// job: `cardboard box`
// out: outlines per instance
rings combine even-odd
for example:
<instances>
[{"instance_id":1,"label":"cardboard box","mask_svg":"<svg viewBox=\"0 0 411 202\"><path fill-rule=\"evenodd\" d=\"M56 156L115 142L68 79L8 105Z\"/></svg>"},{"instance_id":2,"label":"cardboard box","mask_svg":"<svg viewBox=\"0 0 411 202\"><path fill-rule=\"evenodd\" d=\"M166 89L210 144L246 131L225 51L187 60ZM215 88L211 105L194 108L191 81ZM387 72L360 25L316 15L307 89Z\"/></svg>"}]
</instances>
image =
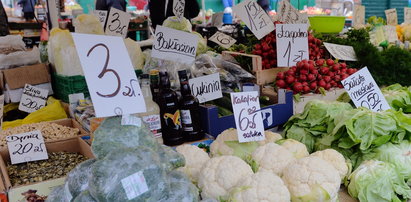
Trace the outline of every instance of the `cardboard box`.
<instances>
[{"instance_id":1,"label":"cardboard box","mask_svg":"<svg viewBox=\"0 0 411 202\"><path fill-rule=\"evenodd\" d=\"M25 84L30 84L37 87L49 90L49 95L53 94L51 83L51 77L49 71L48 66L44 64L35 64L37 65L24 66L11 69L2 70L2 73L4 81L5 99L5 103L14 102L12 103L20 102L21 97Z\"/></svg>"},{"instance_id":2,"label":"cardboard box","mask_svg":"<svg viewBox=\"0 0 411 202\"><path fill-rule=\"evenodd\" d=\"M261 112L263 116L263 123L265 129L269 129L287 122L289 118L293 115L293 93L290 91L286 92L280 91L278 94L278 104L276 104L261 108ZM234 115L219 117L218 112L218 107L211 105L200 105L200 111L202 119L202 124L203 130L208 134L217 137L220 133L229 128L236 128L234 117Z\"/></svg>"},{"instance_id":3,"label":"cardboard box","mask_svg":"<svg viewBox=\"0 0 411 202\"><path fill-rule=\"evenodd\" d=\"M62 119L53 121L49 121L49 123L55 123L60 125L65 126L72 128L76 128L79 129L80 133L79 135L80 137L84 136L88 136L89 134L82 126L81 124L74 119L66 118L68 119ZM57 140L55 141L59 141L61 140Z\"/></svg>"},{"instance_id":4,"label":"cardboard box","mask_svg":"<svg viewBox=\"0 0 411 202\"><path fill-rule=\"evenodd\" d=\"M9 154L8 149L4 149L0 151L0 169L4 180L5 188L1 190L8 191L9 199L10 202L16 202L21 201L25 198L20 194L30 190L37 190L37 194L41 196L47 196L51 191L55 187L64 184L65 177L49 180L28 185L15 186L15 187L12 186L10 180L7 170L7 163L10 163L10 158ZM48 152L60 152L62 151L79 153L89 158L95 158L93 154L89 145L79 137L78 138L74 138L56 142L52 142L46 143L46 147Z\"/></svg>"}]
</instances>

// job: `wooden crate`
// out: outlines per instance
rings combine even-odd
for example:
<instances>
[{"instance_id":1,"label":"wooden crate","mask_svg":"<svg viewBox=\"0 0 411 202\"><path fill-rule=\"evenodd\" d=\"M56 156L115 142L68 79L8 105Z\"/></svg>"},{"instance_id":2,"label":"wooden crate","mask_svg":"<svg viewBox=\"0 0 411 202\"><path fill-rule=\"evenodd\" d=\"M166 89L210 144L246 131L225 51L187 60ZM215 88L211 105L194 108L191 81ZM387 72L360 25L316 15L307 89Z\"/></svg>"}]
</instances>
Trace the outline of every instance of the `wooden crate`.
<instances>
[{"instance_id":1,"label":"wooden crate","mask_svg":"<svg viewBox=\"0 0 411 202\"><path fill-rule=\"evenodd\" d=\"M263 85L274 82L276 78L277 73L280 72L286 71L290 68L286 67L280 67L268 69L263 69L262 66L262 57L258 55L247 54L243 53L228 51L223 51L222 53L223 57L234 56L238 56L251 57L252 59L252 63L253 71L256 77L257 81L256 83L259 85Z\"/></svg>"}]
</instances>

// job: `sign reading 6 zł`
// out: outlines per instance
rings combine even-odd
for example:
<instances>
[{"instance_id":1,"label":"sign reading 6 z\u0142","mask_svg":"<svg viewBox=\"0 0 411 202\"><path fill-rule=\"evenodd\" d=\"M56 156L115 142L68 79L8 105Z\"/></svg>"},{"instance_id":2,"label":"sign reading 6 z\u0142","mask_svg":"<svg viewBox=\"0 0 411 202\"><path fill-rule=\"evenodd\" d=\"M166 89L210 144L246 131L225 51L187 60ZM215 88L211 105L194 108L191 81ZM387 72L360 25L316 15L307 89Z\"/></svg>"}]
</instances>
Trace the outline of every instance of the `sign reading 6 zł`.
<instances>
[{"instance_id":1,"label":"sign reading 6 z\u0142","mask_svg":"<svg viewBox=\"0 0 411 202\"><path fill-rule=\"evenodd\" d=\"M143 96L130 59L124 43L121 37L81 34L72 34L85 76L87 84L93 103L97 117L104 117L145 112L146 108Z\"/></svg>"}]
</instances>

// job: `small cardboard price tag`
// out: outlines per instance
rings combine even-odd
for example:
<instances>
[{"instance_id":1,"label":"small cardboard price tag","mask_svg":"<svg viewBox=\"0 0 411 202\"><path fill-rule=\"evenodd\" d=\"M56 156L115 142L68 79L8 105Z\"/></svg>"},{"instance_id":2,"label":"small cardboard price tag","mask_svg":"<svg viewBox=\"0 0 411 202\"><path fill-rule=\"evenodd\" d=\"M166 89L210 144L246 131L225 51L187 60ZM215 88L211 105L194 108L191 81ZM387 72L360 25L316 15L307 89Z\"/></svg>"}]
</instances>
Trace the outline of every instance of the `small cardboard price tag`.
<instances>
[{"instance_id":1,"label":"small cardboard price tag","mask_svg":"<svg viewBox=\"0 0 411 202\"><path fill-rule=\"evenodd\" d=\"M256 1L250 0L246 0L233 7L233 10L247 26L259 40L260 39L262 38L273 31L275 29L274 24L271 19L266 12L262 9L260 5L258 5Z\"/></svg>"},{"instance_id":2,"label":"small cardboard price tag","mask_svg":"<svg viewBox=\"0 0 411 202\"><path fill-rule=\"evenodd\" d=\"M214 42L216 43L222 47L228 49L237 42L236 41L236 40L230 36L227 35L221 32L217 32L212 36L211 36L209 40Z\"/></svg>"},{"instance_id":3,"label":"small cardboard price tag","mask_svg":"<svg viewBox=\"0 0 411 202\"><path fill-rule=\"evenodd\" d=\"M341 81L345 89L354 103L356 107L364 107L376 112L391 109L380 89L373 78L369 71L367 67L364 68L353 74L345 79Z\"/></svg>"},{"instance_id":4,"label":"small cardboard price tag","mask_svg":"<svg viewBox=\"0 0 411 202\"><path fill-rule=\"evenodd\" d=\"M121 124L122 125L131 125L139 127L141 126L142 122L141 118L128 114L124 115L122 115Z\"/></svg>"},{"instance_id":5,"label":"small cardboard price tag","mask_svg":"<svg viewBox=\"0 0 411 202\"><path fill-rule=\"evenodd\" d=\"M121 180L121 183L124 190L127 196L128 200L131 200L135 198L148 191L148 188L143 172L141 171L138 172L133 174Z\"/></svg>"},{"instance_id":6,"label":"small cardboard price tag","mask_svg":"<svg viewBox=\"0 0 411 202\"><path fill-rule=\"evenodd\" d=\"M386 40L390 43L394 43L399 40L396 30L396 26L389 25L385 25L384 28L384 33Z\"/></svg>"},{"instance_id":7,"label":"small cardboard price tag","mask_svg":"<svg viewBox=\"0 0 411 202\"><path fill-rule=\"evenodd\" d=\"M124 38L127 36L128 28L131 16L127 13L113 7L111 7L107 21L107 25L105 31L106 35L117 36L121 36Z\"/></svg>"},{"instance_id":8,"label":"small cardboard price tag","mask_svg":"<svg viewBox=\"0 0 411 202\"><path fill-rule=\"evenodd\" d=\"M87 84L96 114L96 117L105 117L122 115L127 113L130 114L146 112L146 108L143 96L140 87L124 42L122 38L118 37L100 35L78 34L72 34L76 48L85 76Z\"/></svg>"},{"instance_id":9,"label":"small cardboard price tag","mask_svg":"<svg viewBox=\"0 0 411 202\"><path fill-rule=\"evenodd\" d=\"M301 13L291 5L289 1L282 1L278 3L278 12L277 16L279 21L283 22L286 24L307 24L308 22L308 15L303 13Z\"/></svg>"},{"instance_id":10,"label":"small cardboard price tag","mask_svg":"<svg viewBox=\"0 0 411 202\"><path fill-rule=\"evenodd\" d=\"M26 133L19 134L8 136L6 138L7 143L11 161L12 164L15 164L27 162L48 159L48 156L43 137L41 132L37 130L38 131L33 131Z\"/></svg>"},{"instance_id":11,"label":"small cardboard price tag","mask_svg":"<svg viewBox=\"0 0 411 202\"><path fill-rule=\"evenodd\" d=\"M395 8L386 10L385 11L387 21L387 25L390 25L395 26L399 23L398 22L397 10Z\"/></svg>"},{"instance_id":12,"label":"small cardboard price tag","mask_svg":"<svg viewBox=\"0 0 411 202\"><path fill-rule=\"evenodd\" d=\"M331 55L337 59L341 60L350 61L357 61L356 55L353 47L351 46L341 45L328 43L324 42L324 45Z\"/></svg>"},{"instance_id":13,"label":"small cardboard price tag","mask_svg":"<svg viewBox=\"0 0 411 202\"><path fill-rule=\"evenodd\" d=\"M185 4L185 0L173 0L173 9L172 9L175 16L177 16L181 21L181 19L184 15Z\"/></svg>"},{"instance_id":14,"label":"small cardboard price tag","mask_svg":"<svg viewBox=\"0 0 411 202\"><path fill-rule=\"evenodd\" d=\"M221 27L223 24L223 19L224 13L222 12L218 12L220 13L216 13L212 15L211 26L217 27Z\"/></svg>"},{"instance_id":15,"label":"small cardboard price tag","mask_svg":"<svg viewBox=\"0 0 411 202\"><path fill-rule=\"evenodd\" d=\"M353 22L355 27L361 26L364 25L365 21L365 6L359 5L355 5L354 7L354 11Z\"/></svg>"},{"instance_id":16,"label":"small cardboard price tag","mask_svg":"<svg viewBox=\"0 0 411 202\"><path fill-rule=\"evenodd\" d=\"M278 67L287 67L294 66L296 63L305 59L309 60L308 43L308 24L277 24L276 27L277 51L277 55Z\"/></svg>"},{"instance_id":17,"label":"small cardboard price tag","mask_svg":"<svg viewBox=\"0 0 411 202\"><path fill-rule=\"evenodd\" d=\"M223 96L222 93L220 79L219 73L209 75L195 78L189 80L189 84L191 88L192 94L194 96L198 99L200 103L202 103L220 98Z\"/></svg>"},{"instance_id":18,"label":"small cardboard price tag","mask_svg":"<svg viewBox=\"0 0 411 202\"><path fill-rule=\"evenodd\" d=\"M93 10L93 15L95 15L99 20L102 26L104 27L106 23L107 17L107 11L103 10L95 10L94 12Z\"/></svg>"},{"instance_id":19,"label":"small cardboard price tag","mask_svg":"<svg viewBox=\"0 0 411 202\"><path fill-rule=\"evenodd\" d=\"M197 46L199 40L198 36L193 34L173 29L161 26L157 26L156 29L155 38L151 55L153 57L166 60L169 60L182 63L186 63L190 64L190 63L194 62L196 54Z\"/></svg>"},{"instance_id":20,"label":"small cardboard price tag","mask_svg":"<svg viewBox=\"0 0 411 202\"><path fill-rule=\"evenodd\" d=\"M69 102L70 106L72 104L77 104L80 100L84 100L85 99L84 94L85 93L78 93L74 94L70 94L69 97Z\"/></svg>"},{"instance_id":21,"label":"small cardboard price tag","mask_svg":"<svg viewBox=\"0 0 411 202\"><path fill-rule=\"evenodd\" d=\"M405 7L404 10L404 22L408 24L411 24L411 8L409 7Z\"/></svg>"},{"instance_id":22,"label":"small cardboard price tag","mask_svg":"<svg viewBox=\"0 0 411 202\"><path fill-rule=\"evenodd\" d=\"M23 90L23 93L20 102L19 106L19 110L24 111L30 113L34 112L44 107L46 104L48 94L48 90L44 89L38 88L29 84L26 84Z\"/></svg>"},{"instance_id":23,"label":"small cardboard price tag","mask_svg":"<svg viewBox=\"0 0 411 202\"><path fill-rule=\"evenodd\" d=\"M238 135L239 142L243 142L260 141L265 139L264 129L262 117L260 109L259 97L257 91L253 91L250 92L231 93L231 100L233 108L235 121Z\"/></svg>"}]
</instances>

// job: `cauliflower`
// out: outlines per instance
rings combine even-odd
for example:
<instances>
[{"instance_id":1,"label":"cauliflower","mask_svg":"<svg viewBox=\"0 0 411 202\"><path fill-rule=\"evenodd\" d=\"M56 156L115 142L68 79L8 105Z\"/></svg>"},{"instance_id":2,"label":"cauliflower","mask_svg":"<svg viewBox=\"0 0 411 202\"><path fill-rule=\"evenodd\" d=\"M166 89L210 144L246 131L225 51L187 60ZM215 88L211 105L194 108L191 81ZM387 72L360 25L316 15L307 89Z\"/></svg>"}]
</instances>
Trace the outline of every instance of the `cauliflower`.
<instances>
[{"instance_id":1,"label":"cauliflower","mask_svg":"<svg viewBox=\"0 0 411 202\"><path fill-rule=\"evenodd\" d=\"M211 156L233 155L245 159L255 151L258 147L266 144L270 142L274 142L282 138L280 134L274 133L270 131L265 131L266 140L261 141L257 142L253 142L239 143L237 133L237 129L231 128L224 131L218 135L215 141L211 144L210 149Z\"/></svg>"},{"instance_id":2,"label":"cauliflower","mask_svg":"<svg viewBox=\"0 0 411 202\"><path fill-rule=\"evenodd\" d=\"M318 151L311 154L311 156L315 156L320 158L326 161L332 165L333 165L336 170L338 171L340 176L342 180L349 175L349 167L350 167L347 163L343 155L341 154L337 151L333 149L325 149L327 150Z\"/></svg>"},{"instance_id":3,"label":"cauliflower","mask_svg":"<svg viewBox=\"0 0 411 202\"><path fill-rule=\"evenodd\" d=\"M189 176L190 180L195 183L198 182L198 176L205 163L210 159L207 153L203 150L195 146L187 144L183 144L185 145L178 146L176 149L177 152L183 155L186 161L186 165L183 167L178 168L179 170L183 172L188 176Z\"/></svg>"},{"instance_id":4,"label":"cauliflower","mask_svg":"<svg viewBox=\"0 0 411 202\"><path fill-rule=\"evenodd\" d=\"M145 61L145 57L140 47L137 42L129 38L125 38L124 41L126 47L131 61L134 68L135 69L143 69Z\"/></svg>"},{"instance_id":5,"label":"cauliflower","mask_svg":"<svg viewBox=\"0 0 411 202\"><path fill-rule=\"evenodd\" d=\"M293 139L283 139L275 142L283 147L284 147L292 153L296 159L299 159L305 157L309 155L308 151L305 145L305 144L302 143Z\"/></svg>"},{"instance_id":6,"label":"cauliflower","mask_svg":"<svg viewBox=\"0 0 411 202\"><path fill-rule=\"evenodd\" d=\"M230 199L231 201L240 202L262 201L269 202L286 202L290 201L290 194L287 188L281 178L270 172L262 171L254 174L239 182L236 187L232 192Z\"/></svg>"},{"instance_id":7,"label":"cauliflower","mask_svg":"<svg viewBox=\"0 0 411 202\"><path fill-rule=\"evenodd\" d=\"M92 15L85 14L81 14L73 21L73 25L75 28L76 33L92 34L103 35L104 35L104 31L102 26L99 20L96 16Z\"/></svg>"},{"instance_id":8,"label":"cauliflower","mask_svg":"<svg viewBox=\"0 0 411 202\"><path fill-rule=\"evenodd\" d=\"M202 191L201 195L203 199L211 198L214 199L218 199L221 197L228 197L230 191L238 182L254 174L250 166L245 162L239 158L234 156L221 156L210 159L203 167L200 173L198 182L198 186Z\"/></svg>"},{"instance_id":9,"label":"cauliflower","mask_svg":"<svg viewBox=\"0 0 411 202\"><path fill-rule=\"evenodd\" d=\"M287 186L290 192L292 201L338 201L338 192L340 187L341 181L340 176L338 172L331 164L324 160L318 157L314 156L309 156L297 160L296 162L292 163L284 170L282 179Z\"/></svg>"},{"instance_id":10,"label":"cauliflower","mask_svg":"<svg viewBox=\"0 0 411 202\"><path fill-rule=\"evenodd\" d=\"M296 160L291 152L279 145L274 143L269 143L256 149L252 154L252 159L258 164L259 168L259 170L263 170L270 171L282 177L282 173L285 167L289 166L288 165Z\"/></svg>"}]
</instances>

